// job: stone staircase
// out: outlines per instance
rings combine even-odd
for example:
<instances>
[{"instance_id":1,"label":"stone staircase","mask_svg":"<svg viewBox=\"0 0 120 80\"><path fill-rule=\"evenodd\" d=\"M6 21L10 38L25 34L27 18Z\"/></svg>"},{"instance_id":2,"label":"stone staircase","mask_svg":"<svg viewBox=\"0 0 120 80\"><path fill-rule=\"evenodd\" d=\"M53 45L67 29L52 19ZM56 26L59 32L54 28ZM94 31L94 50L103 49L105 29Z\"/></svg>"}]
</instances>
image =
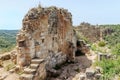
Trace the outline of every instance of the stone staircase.
<instances>
[{"instance_id":1,"label":"stone staircase","mask_svg":"<svg viewBox=\"0 0 120 80\"><path fill-rule=\"evenodd\" d=\"M20 76L20 80L33 80L35 74L39 66L39 64L43 62L45 60L41 59L33 59L32 58L31 63L29 67L24 69L24 73Z\"/></svg>"}]
</instances>

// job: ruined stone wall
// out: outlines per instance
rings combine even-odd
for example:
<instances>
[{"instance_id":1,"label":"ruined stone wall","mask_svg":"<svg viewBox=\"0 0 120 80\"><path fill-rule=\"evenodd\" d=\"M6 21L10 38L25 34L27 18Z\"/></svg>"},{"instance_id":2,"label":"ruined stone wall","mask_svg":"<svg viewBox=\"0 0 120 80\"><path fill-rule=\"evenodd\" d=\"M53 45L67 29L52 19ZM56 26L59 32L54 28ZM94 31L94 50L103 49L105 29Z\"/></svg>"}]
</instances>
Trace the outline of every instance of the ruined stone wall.
<instances>
[{"instance_id":1,"label":"ruined stone wall","mask_svg":"<svg viewBox=\"0 0 120 80\"><path fill-rule=\"evenodd\" d=\"M33 8L30 10L28 12L25 16L22 23L22 28L18 34L16 40L17 38L17 53L18 51L17 58L17 64L22 66L29 65L31 61L31 59L36 58L40 58L45 59L49 66L53 67L57 64L61 63L66 60L66 56L67 58L68 56L71 61L73 58L73 56L70 56L71 54L74 55L74 49L76 45L76 38L74 35L76 34L73 32L72 21L72 16L70 12L69 12L65 9L53 7L43 8L40 6L36 8Z\"/></svg>"},{"instance_id":2,"label":"ruined stone wall","mask_svg":"<svg viewBox=\"0 0 120 80\"><path fill-rule=\"evenodd\" d=\"M101 28L97 26L89 24L90 23L83 23L85 22L82 23L78 26L76 26L78 27L74 29L81 33L81 35L82 35L88 39L88 41L93 42L95 42L101 40L102 36Z\"/></svg>"}]
</instances>

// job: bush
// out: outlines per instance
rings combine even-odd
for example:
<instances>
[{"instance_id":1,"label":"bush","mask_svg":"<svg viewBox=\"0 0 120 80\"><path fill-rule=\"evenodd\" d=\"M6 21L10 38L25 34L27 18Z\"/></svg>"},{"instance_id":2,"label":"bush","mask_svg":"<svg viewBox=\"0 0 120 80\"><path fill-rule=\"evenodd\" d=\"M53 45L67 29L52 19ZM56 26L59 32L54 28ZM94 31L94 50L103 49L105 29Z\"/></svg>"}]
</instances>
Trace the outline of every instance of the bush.
<instances>
[{"instance_id":1,"label":"bush","mask_svg":"<svg viewBox=\"0 0 120 80\"><path fill-rule=\"evenodd\" d=\"M99 47L103 47L107 44L103 41L100 41L98 44Z\"/></svg>"}]
</instances>

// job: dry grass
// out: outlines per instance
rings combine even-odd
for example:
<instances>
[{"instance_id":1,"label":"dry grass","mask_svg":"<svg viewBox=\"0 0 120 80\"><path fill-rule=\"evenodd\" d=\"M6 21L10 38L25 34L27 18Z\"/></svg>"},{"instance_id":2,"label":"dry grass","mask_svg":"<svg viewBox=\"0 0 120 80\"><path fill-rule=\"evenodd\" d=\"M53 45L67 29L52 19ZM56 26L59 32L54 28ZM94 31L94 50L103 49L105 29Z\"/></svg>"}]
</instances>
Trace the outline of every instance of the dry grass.
<instances>
[{"instance_id":1,"label":"dry grass","mask_svg":"<svg viewBox=\"0 0 120 80\"><path fill-rule=\"evenodd\" d=\"M15 64L10 60L5 60L7 61L3 61L3 66L6 71L8 71L14 68L15 66Z\"/></svg>"}]
</instances>

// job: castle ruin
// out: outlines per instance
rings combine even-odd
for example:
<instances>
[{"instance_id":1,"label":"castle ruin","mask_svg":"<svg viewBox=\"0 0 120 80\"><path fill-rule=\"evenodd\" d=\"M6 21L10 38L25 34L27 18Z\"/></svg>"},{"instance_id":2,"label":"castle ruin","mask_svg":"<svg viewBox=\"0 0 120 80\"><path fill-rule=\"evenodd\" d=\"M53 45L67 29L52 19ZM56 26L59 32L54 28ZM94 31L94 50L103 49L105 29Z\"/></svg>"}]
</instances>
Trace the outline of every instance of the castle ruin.
<instances>
[{"instance_id":1,"label":"castle ruin","mask_svg":"<svg viewBox=\"0 0 120 80\"><path fill-rule=\"evenodd\" d=\"M73 61L74 59L76 45L76 41L75 32L73 31L72 22L72 17L71 13L66 10L67 9L53 7L43 8L40 6L36 7L38 8L33 8L30 10L28 12L25 16L22 22L22 28L18 34L17 37L17 64L22 67L31 65L33 59L43 59L45 64L41 66L45 68L44 69L46 69L45 67L52 68L59 64L61 64L67 60ZM44 78L32 77L28 79L27 76L22 76L21 80L41 80L46 78ZM43 68L36 68L36 73L33 74L38 75L40 72L40 70L38 70ZM39 76L43 74L45 77L44 70ZM38 65L40 65L39 63Z\"/></svg>"}]
</instances>

